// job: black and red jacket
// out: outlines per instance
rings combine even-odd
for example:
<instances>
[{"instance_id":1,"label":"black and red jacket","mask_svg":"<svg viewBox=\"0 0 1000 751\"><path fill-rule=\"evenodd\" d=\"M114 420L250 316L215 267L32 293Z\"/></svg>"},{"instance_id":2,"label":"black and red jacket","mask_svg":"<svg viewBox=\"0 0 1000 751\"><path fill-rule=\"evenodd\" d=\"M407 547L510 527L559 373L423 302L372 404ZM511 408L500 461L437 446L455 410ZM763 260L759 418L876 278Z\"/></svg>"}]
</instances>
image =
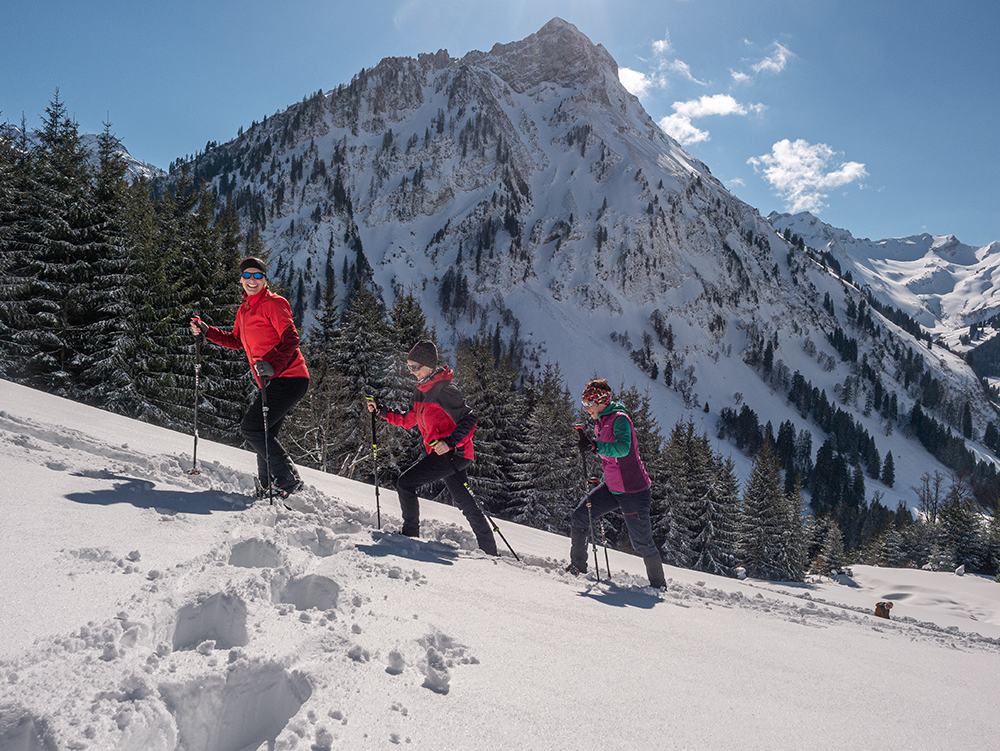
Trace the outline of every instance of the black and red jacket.
<instances>
[{"instance_id":1,"label":"black and red jacket","mask_svg":"<svg viewBox=\"0 0 1000 751\"><path fill-rule=\"evenodd\" d=\"M383 412L382 416L390 423L408 429L415 425L419 427L427 454L432 451L432 443L443 439L446 444L455 450L456 454L472 460L474 455L473 436L476 426L475 415L453 382L453 371L445 366L417 385L409 411L404 415L389 411Z\"/></svg>"}]
</instances>

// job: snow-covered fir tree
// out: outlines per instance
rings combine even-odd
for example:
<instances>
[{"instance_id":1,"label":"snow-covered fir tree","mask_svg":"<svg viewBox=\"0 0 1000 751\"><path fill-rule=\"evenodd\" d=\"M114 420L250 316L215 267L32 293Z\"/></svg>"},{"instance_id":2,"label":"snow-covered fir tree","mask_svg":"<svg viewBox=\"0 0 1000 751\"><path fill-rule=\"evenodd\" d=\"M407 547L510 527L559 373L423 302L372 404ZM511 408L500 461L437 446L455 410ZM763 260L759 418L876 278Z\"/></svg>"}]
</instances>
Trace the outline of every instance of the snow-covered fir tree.
<instances>
[{"instance_id":1,"label":"snow-covered fir tree","mask_svg":"<svg viewBox=\"0 0 1000 751\"><path fill-rule=\"evenodd\" d=\"M505 517L510 510L512 502L510 480L513 475L514 457L524 451L525 396L516 388L518 374L511 366L508 357L500 353L495 353L489 338L476 338L461 345L457 354L455 383L476 415L477 425L475 436L475 459L469 470L470 484L477 499L492 513Z\"/></svg>"},{"instance_id":2,"label":"snow-covered fir tree","mask_svg":"<svg viewBox=\"0 0 1000 751\"><path fill-rule=\"evenodd\" d=\"M802 500L797 494L791 502L784 492L779 462L766 442L757 455L743 497L743 514L740 527L740 540L741 562L748 575L754 578L787 581L801 581L804 574L804 553L801 508L794 502Z\"/></svg>"},{"instance_id":3,"label":"snow-covered fir tree","mask_svg":"<svg viewBox=\"0 0 1000 751\"><path fill-rule=\"evenodd\" d=\"M987 528L983 522L983 516L977 507L967 480L961 477L953 477L951 486L944 502L939 519L942 530L943 547L948 551L949 557L956 566L964 566L968 572L978 572L984 570L988 562Z\"/></svg>"},{"instance_id":4,"label":"snow-covered fir tree","mask_svg":"<svg viewBox=\"0 0 1000 751\"><path fill-rule=\"evenodd\" d=\"M526 386L527 412L524 422L524 439L520 444L520 451L513 457L510 510L509 515L512 520L550 531L566 531L571 511L589 488L587 479L598 457L579 454L575 432L576 416L574 400L564 385L557 365L547 364L538 377L530 379Z\"/></svg>"},{"instance_id":5,"label":"snow-covered fir tree","mask_svg":"<svg viewBox=\"0 0 1000 751\"><path fill-rule=\"evenodd\" d=\"M819 555L819 574L830 575L832 571L839 571L846 563L842 532L836 521L832 519L826 531L825 537Z\"/></svg>"}]
</instances>

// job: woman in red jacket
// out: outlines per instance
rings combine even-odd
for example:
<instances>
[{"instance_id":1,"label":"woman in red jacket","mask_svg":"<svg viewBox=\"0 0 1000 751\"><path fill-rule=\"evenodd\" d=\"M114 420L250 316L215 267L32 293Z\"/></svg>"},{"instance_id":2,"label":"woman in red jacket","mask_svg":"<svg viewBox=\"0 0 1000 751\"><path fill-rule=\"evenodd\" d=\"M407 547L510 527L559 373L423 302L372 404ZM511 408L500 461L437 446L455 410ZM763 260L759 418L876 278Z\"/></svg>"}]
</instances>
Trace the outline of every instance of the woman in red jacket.
<instances>
[{"instance_id":1,"label":"woman in red jacket","mask_svg":"<svg viewBox=\"0 0 1000 751\"><path fill-rule=\"evenodd\" d=\"M242 260L240 266L244 300L237 312L232 331L220 329L197 319L191 321L191 330L194 335L204 334L209 341L231 349L245 349L257 386L266 386L267 418L266 444L261 392L245 414L241 424L242 435L257 454L258 479L265 495L270 487L279 497L286 497L300 488L302 483L291 460L276 438L286 415L305 394L309 383L309 374L299 346L299 337L288 300L268 290L266 262L258 258L249 257Z\"/></svg>"},{"instance_id":2,"label":"woman in red jacket","mask_svg":"<svg viewBox=\"0 0 1000 751\"><path fill-rule=\"evenodd\" d=\"M447 366L439 367L436 348L431 341L420 341L407 354L407 365L417 382L409 411L404 415L389 411L379 413L387 422L408 429L418 425L427 454L402 474L397 481L397 489L403 520L401 534L415 538L419 533L419 506L416 491L419 486L443 480L455 503L469 522L480 548L489 555L497 555L497 546L489 523L468 489L466 470L471 464L474 452L472 437L476 426L476 417L452 381L453 371ZM377 406L369 400L368 411L376 412Z\"/></svg>"}]
</instances>

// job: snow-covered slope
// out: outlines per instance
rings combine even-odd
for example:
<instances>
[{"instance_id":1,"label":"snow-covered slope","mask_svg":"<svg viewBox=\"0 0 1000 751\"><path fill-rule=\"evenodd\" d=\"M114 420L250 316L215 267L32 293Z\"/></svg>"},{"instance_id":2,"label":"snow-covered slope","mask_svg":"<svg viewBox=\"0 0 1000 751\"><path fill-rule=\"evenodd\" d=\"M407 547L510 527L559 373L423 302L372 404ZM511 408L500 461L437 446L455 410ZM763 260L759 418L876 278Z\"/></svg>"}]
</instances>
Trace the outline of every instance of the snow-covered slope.
<instances>
[{"instance_id":1,"label":"snow-covered slope","mask_svg":"<svg viewBox=\"0 0 1000 751\"><path fill-rule=\"evenodd\" d=\"M768 218L775 227L788 235L795 233L809 246L832 255L841 264L844 271L850 271L856 283L864 285L879 299L905 312L933 335L961 352L969 347L961 341L972 324L980 324L1000 312L1000 241L978 248L962 244L953 235L937 236L926 234L873 241L855 238L849 231L832 227L808 212L793 215L772 213Z\"/></svg>"},{"instance_id":2,"label":"snow-covered slope","mask_svg":"<svg viewBox=\"0 0 1000 751\"><path fill-rule=\"evenodd\" d=\"M942 573L855 567L854 578L820 579L796 586L726 579L668 567L669 587L663 594L646 588L640 559L611 551L612 583L564 574L567 539L500 521L506 536L524 562L481 555L457 510L423 500L423 540L401 539L376 530L372 487L304 469L308 488L287 511L247 500L254 462L247 453L202 440L198 447L202 474L190 476L192 437L159 429L0 381L0 513L0 636L0 748L5 751L101 749L107 751L205 751L416 748L607 749L664 748L742 749L865 748L877 737L904 748L985 748L1000 730L993 699L1000 665L1000 584L983 578ZM395 493L381 492L383 526L398 524ZM872 617L874 603L894 600L893 621Z\"/></svg>"}]
</instances>

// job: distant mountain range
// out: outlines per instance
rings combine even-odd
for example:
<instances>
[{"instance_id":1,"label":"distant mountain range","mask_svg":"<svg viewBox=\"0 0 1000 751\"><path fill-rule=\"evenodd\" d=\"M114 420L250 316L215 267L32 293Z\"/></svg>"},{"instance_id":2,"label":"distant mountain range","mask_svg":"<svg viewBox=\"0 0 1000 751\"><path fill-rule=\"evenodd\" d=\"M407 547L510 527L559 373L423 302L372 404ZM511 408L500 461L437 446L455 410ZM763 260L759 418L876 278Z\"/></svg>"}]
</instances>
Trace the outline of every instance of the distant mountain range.
<instances>
[{"instance_id":1,"label":"distant mountain range","mask_svg":"<svg viewBox=\"0 0 1000 751\"><path fill-rule=\"evenodd\" d=\"M905 418L923 395L907 373L914 360L938 384L931 414L956 430L968 404L977 437L997 415L979 379L959 354L970 324L986 322L996 311L996 243L979 250L930 235L871 243L830 227L808 214L763 216L727 190L709 170L664 133L618 80L617 64L607 51L559 18L522 40L453 58L444 50L411 58L387 58L327 92L320 91L183 165L235 206L247 227L258 229L271 256L272 269L310 326L328 283L342 301L355 282L370 283L389 305L399 291L414 290L442 345L454 346L461 337L498 334L517 351L526 370L554 360L574 392L594 374L647 390L662 427L690 418L716 436L721 410L748 407L776 428L787 420L815 434L814 447L825 437L787 398L793 373L840 402L895 458L902 487L879 491L902 498L928 467L942 468L905 431ZM865 407L878 379L878 391L897 395L900 418L893 420ZM900 309L930 335L906 330L888 308ZM159 190L177 179L177 170L155 181Z\"/></svg>"},{"instance_id":2,"label":"distant mountain range","mask_svg":"<svg viewBox=\"0 0 1000 751\"><path fill-rule=\"evenodd\" d=\"M983 338L996 332L990 320L1000 312L1000 241L978 248L962 244L953 235L939 236L923 234L900 238L879 240L857 239L847 230L832 228L807 211L794 215L773 213L768 217L773 226L787 235L794 234L802 238L806 245L832 255L845 270L851 270L854 280L884 302L903 310L942 342L959 351L967 351L976 343L962 340L973 326L979 327Z\"/></svg>"},{"instance_id":3,"label":"distant mountain range","mask_svg":"<svg viewBox=\"0 0 1000 751\"><path fill-rule=\"evenodd\" d=\"M150 180L166 176L166 172L162 169L133 157L119 140L117 153L126 166L127 174L131 180L138 177ZM90 153L90 164L96 170L99 163L98 155L99 149L98 134L81 134L81 140Z\"/></svg>"}]
</instances>

